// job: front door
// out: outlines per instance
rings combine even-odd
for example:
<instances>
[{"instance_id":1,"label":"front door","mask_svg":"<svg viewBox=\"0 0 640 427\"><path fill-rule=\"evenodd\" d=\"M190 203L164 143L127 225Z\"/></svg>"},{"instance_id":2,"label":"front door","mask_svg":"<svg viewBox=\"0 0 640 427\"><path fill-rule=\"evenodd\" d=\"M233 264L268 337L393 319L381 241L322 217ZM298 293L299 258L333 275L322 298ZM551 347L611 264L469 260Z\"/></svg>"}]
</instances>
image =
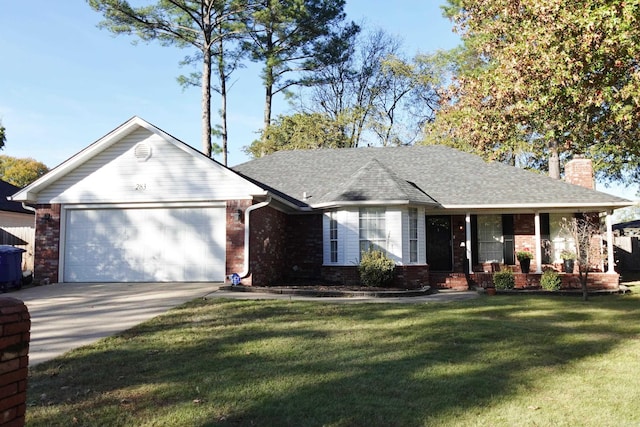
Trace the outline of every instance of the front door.
<instances>
[{"instance_id":1,"label":"front door","mask_svg":"<svg viewBox=\"0 0 640 427\"><path fill-rule=\"evenodd\" d=\"M427 262L431 271L452 271L452 247L451 220L451 216L426 216L426 248Z\"/></svg>"}]
</instances>

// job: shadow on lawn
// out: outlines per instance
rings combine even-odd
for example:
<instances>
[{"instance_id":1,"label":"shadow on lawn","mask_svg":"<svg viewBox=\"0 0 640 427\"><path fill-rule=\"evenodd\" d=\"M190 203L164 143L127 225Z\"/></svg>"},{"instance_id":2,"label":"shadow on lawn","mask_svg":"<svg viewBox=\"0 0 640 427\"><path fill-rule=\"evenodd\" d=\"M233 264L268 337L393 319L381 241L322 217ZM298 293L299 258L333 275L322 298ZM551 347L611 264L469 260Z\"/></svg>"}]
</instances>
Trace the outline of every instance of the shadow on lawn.
<instances>
[{"instance_id":1,"label":"shadow on lawn","mask_svg":"<svg viewBox=\"0 0 640 427\"><path fill-rule=\"evenodd\" d=\"M409 426L431 424L491 405L492 401L534 386L542 369L572 363L585 357L607 353L629 334L637 336L639 315L637 304L626 304L623 298L609 297L587 304L571 298L558 299L539 297L526 300L497 297L457 304L429 305L342 305L273 301L214 301L196 302L96 345L96 351L78 351L35 368L30 379L30 401L50 390L59 390L44 412L35 410L30 425L63 425L74 418L82 424L98 424L109 416L110 424L237 425L319 426L324 425ZM60 407L58 418L52 418L51 408ZM171 418L181 411L182 421Z\"/></svg>"}]
</instances>

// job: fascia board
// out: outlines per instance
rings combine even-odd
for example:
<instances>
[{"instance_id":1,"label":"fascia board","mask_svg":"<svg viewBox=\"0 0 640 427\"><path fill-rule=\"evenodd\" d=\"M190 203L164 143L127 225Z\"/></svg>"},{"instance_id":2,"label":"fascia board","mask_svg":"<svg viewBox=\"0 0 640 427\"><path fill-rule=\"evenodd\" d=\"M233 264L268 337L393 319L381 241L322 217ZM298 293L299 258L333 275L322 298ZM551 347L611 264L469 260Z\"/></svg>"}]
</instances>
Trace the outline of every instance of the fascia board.
<instances>
[{"instance_id":1,"label":"fascia board","mask_svg":"<svg viewBox=\"0 0 640 427\"><path fill-rule=\"evenodd\" d=\"M631 201L622 201L620 202L603 202L584 204L586 203L566 203L548 204L544 203L522 204L472 205L443 205L443 209L452 210L466 211L477 210L530 210L528 211L547 209L571 209L575 210L606 209L616 209L635 205L635 203Z\"/></svg>"}]
</instances>

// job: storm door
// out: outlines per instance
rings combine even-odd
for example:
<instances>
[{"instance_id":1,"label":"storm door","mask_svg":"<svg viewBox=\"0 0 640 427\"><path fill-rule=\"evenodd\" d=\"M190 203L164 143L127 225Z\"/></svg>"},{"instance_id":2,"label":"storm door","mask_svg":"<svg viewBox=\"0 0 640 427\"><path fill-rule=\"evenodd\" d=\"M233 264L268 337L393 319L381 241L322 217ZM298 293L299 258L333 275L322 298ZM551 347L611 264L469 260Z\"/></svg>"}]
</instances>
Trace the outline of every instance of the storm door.
<instances>
[{"instance_id":1,"label":"storm door","mask_svg":"<svg viewBox=\"0 0 640 427\"><path fill-rule=\"evenodd\" d=\"M453 257L452 250L452 241L451 216L426 216L426 253L430 271L452 271L452 261Z\"/></svg>"}]
</instances>

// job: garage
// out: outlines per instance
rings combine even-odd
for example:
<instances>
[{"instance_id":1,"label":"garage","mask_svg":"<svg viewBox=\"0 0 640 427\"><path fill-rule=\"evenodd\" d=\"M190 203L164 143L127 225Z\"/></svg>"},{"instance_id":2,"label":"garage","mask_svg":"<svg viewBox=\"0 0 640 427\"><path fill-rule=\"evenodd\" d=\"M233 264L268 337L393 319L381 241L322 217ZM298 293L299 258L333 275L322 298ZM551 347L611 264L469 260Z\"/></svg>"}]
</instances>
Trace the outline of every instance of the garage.
<instances>
[{"instance_id":1,"label":"garage","mask_svg":"<svg viewBox=\"0 0 640 427\"><path fill-rule=\"evenodd\" d=\"M267 191L141 118L133 117L12 196L13 201L30 203L36 207L36 235L34 277L35 283L80 282L204 282L223 281L225 276L245 269L245 233L244 210L258 200L264 200Z\"/></svg>"},{"instance_id":2,"label":"garage","mask_svg":"<svg viewBox=\"0 0 640 427\"><path fill-rule=\"evenodd\" d=\"M192 207L151 207L64 209L63 282L186 282L223 281L225 274L225 208L218 206L196 206Z\"/></svg>"}]
</instances>

